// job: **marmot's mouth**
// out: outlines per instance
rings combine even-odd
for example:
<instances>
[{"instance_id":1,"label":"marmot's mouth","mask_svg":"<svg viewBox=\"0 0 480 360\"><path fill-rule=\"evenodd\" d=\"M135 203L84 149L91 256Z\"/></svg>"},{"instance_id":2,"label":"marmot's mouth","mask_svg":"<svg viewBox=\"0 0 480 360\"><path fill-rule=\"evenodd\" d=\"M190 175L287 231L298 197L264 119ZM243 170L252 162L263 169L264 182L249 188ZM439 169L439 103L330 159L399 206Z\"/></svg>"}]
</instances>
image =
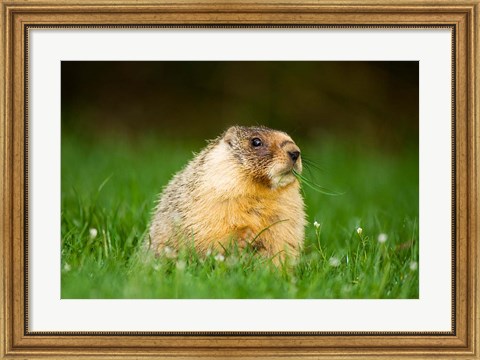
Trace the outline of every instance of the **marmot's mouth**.
<instances>
[{"instance_id":1,"label":"marmot's mouth","mask_svg":"<svg viewBox=\"0 0 480 360\"><path fill-rule=\"evenodd\" d=\"M301 173L301 168L295 164L294 165L290 165L288 166L284 169L278 172L278 176L285 176L290 175L288 174L294 175L294 172Z\"/></svg>"},{"instance_id":2,"label":"marmot's mouth","mask_svg":"<svg viewBox=\"0 0 480 360\"><path fill-rule=\"evenodd\" d=\"M292 170L291 168L291 170L280 173L276 176L272 178L271 182L272 188L277 188L285 186L293 182L296 178Z\"/></svg>"},{"instance_id":3,"label":"marmot's mouth","mask_svg":"<svg viewBox=\"0 0 480 360\"><path fill-rule=\"evenodd\" d=\"M269 176L271 180L271 185L273 188L277 188L285 186L295 181L296 177L294 172L301 173L302 168L300 163L293 164L291 163L278 163L274 167L270 169Z\"/></svg>"},{"instance_id":4,"label":"marmot's mouth","mask_svg":"<svg viewBox=\"0 0 480 360\"><path fill-rule=\"evenodd\" d=\"M292 176L294 171L298 173L301 173L301 169L300 166L297 165L297 162L296 164L289 166L288 167L283 173L282 171L282 175L285 175L289 173L292 173Z\"/></svg>"},{"instance_id":5,"label":"marmot's mouth","mask_svg":"<svg viewBox=\"0 0 480 360\"><path fill-rule=\"evenodd\" d=\"M277 176L283 177L284 176L288 176L289 174L293 175L293 173L294 167L290 167L292 168L289 168L280 172L279 172Z\"/></svg>"}]
</instances>

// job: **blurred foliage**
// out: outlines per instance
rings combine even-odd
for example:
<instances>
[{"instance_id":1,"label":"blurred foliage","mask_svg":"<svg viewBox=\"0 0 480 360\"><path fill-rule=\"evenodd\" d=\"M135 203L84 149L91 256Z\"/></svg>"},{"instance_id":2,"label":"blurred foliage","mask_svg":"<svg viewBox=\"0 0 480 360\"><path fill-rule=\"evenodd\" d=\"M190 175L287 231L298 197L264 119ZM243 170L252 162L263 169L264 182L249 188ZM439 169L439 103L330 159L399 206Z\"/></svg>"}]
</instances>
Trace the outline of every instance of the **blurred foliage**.
<instances>
[{"instance_id":1,"label":"blurred foliage","mask_svg":"<svg viewBox=\"0 0 480 360\"><path fill-rule=\"evenodd\" d=\"M133 137L145 133L195 139L212 139L232 124L261 124L286 131L295 138L317 139L329 134L341 137L360 137L366 144L392 150L402 147L418 148L418 130L419 64L413 61L325 62L304 61L299 62L265 61L234 62L166 61L154 62L94 61L90 62L63 61L62 66L62 131L89 137L116 133Z\"/></svg>"},{"instance_id":2,"label":"blurred foliage","mask_svg":"<svg viewBox=\"0 0 480 360\"><path fill-rule=\"evenodd\" d=\"M254 255L251 249L239 254L234 251L225 254L225 259L217 260L215 252L208 257L182 250L176 255L155 259L141 250L154 204L160 190L177 171L192 157L191 150L197 149L195 144L180 144L169 139L146 136L134 142L122 142L112 139L94 143L72 136L62 137L61 211L62 255L61 298L222 298L419 298L419 259L418 194L418 154L414 152L388 154L365 147L352 150L353 139L347 143L340 140L317 142L302 145L303 154L316 154L315 160L323 170L305 166L304 175L316 182L342 194L338 196L323 195L307 187L303 189L308 221L303 252L292 270L275 268L268 259ZM364 229L360 237L357 231L358 227ZM313 222L321 224L317 230Z\"/></svg>"}]
</instances>

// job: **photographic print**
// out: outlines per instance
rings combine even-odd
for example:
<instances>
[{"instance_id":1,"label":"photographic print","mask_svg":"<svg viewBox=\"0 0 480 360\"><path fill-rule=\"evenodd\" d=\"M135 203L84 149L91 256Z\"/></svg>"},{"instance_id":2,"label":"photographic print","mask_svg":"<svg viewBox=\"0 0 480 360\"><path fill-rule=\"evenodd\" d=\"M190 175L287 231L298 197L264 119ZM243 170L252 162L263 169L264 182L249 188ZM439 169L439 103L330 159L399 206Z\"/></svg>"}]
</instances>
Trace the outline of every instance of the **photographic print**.
<instances>
[{"instance_id":1,"label":"photographic print","mask_svg":"<svg viewBox=\"0 0 480 360\"><path fill-rule=\"evenodd\" d=\"M0 1L2 66L1 151L2 243L0 349L0 358L177 358L181 357L304 358L478 358L479 341L478 292L478 75L478 0L463 2L393 1L353 1L313 2L305 1L161 2L41 0Z\"/></svg>"},{"instance_id":2,"label":"photographic print","mask_svg":"<svg viewBox=\"0 0 480 360\"><path fill-rule=\"evenodd\" d=\"M419 295L419 126L419 61L61 61L61 299L418 299Z\"/></svg>"}]
</instances>

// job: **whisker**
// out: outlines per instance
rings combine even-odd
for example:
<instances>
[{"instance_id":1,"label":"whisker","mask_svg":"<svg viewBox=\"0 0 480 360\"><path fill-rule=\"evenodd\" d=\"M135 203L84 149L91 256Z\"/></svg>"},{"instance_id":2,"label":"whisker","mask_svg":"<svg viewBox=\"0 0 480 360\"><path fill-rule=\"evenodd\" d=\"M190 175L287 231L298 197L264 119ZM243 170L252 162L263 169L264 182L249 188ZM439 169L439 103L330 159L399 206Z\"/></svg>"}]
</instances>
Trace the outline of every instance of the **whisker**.
<instances>
[{"instance_id":1,"label":"whisker","mask_svg":"<svg viewBox=\"0 0 480 360\"><path fill-rule=\"evenodd\" d=\"M310 167L314 168L319 171L324 171L324 168L323 168L315 162L312 160L303 156L302 155L302 159L303 163L307 165L308 166L312 166Z\"/></svg>"},{"instance_id":2,"label":"whisker","mask_svg":"<svg viewBox=\"0 0 480 360\"><path fill-rule=\"evenodd\" d=\"M310 168L310 166L308 166L308 164L303 164L306 165L306 166L303 167L306 168L310 176L314 179L315 179L315 177L312 172Z\"/></svg>"},{"instance_id":3,"label":"whisker","mask_svg":"<svg viewBox=\"0 0 480 360\"><path fill-rule=\"evenodd\" d=\"M313 182L296 171L292 169L292 172L302 184L304 184L309 187L313 190L326 195L337 196L345 194L332 191Z\"/></svg>"}]
</instances>

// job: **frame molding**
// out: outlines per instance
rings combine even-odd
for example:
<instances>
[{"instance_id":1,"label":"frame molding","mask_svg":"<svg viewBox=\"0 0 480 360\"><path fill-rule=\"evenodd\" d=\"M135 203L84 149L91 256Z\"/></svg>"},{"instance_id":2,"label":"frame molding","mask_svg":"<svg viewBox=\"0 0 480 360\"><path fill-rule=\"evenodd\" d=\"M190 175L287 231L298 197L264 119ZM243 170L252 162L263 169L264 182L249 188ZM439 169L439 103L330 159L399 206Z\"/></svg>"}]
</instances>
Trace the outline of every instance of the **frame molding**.
<instances>
[{"instance_id":1,"label":"frame molding","mask_svg":"<svg viewBox=\"0 0 480 360\"><path fill-rule=\"evenodd\" d=\"M338 0L321 2L309 0L291 1L264 0L260 2L246 0L232 2L200 0L196 1L180 0L162 3L151 0L91 0L83 1L58 0L0 1L2 39L0 48L2 76L0 80L2 91L0 111L0 161L3 171L0 181L0 191L2 202L1 231L2 235L0 277L2 288L0 295L1 312L0 321L0 358L31 358L57 356L64 358L80 358L189 357L312 357L341 358L379 356L388 358L394 355L404 358L455 357L480 359L479 306L480 277L478 263L480 253L478 177L479 133L479 29L480 1L428 0L394 1L364 1ZM375 26L451 26L454 30L455 63L454 84L455 151L453 155L456 166L455 189L456 206L454 210L456 227L455 242L455 323L451 333L406 335L400 334L365 333L302 335L284 333L269 335L253 333L249 335L221 334L181 334L157 336L145 333L73 333L57 334L29 332L26 325L25 275L28 270L25 260L26 199L25 186L28 180L25 173L26 147L26 105L25 83L27 79L25 43L29 26L97 26L106 25L258 25L304 25Z\"/></svg>"}]
</instances>

